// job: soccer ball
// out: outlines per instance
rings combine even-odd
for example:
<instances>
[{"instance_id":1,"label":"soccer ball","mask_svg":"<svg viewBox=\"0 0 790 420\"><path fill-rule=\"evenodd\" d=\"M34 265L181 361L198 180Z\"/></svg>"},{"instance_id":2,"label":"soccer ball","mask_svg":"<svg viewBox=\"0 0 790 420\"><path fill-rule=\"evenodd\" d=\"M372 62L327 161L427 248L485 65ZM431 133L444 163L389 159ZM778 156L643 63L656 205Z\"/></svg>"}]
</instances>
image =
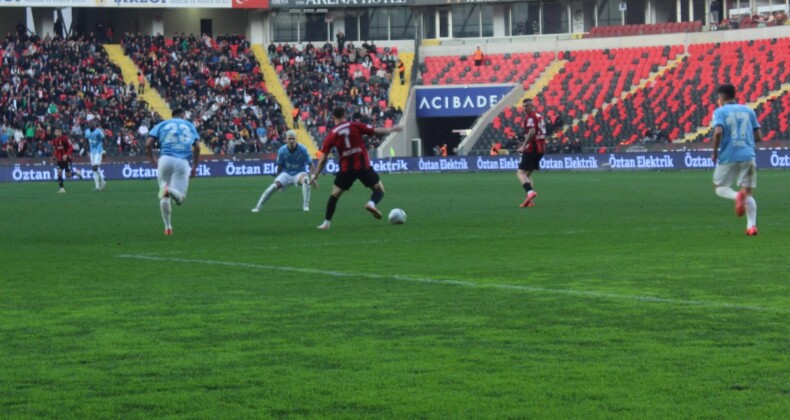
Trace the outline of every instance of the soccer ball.
<instances>
[{"instance_id":1,"label":"soccer ball","mask_svg":"<svg viewBox=\"0 0 790 420\"><path fill-rule=\"evenodd\" d=\"M389 214L388 219L391 224L404 224L407 216L405 211L401 209L396 208L396 209L391 210Z\"/></svg>"}]
</instances>

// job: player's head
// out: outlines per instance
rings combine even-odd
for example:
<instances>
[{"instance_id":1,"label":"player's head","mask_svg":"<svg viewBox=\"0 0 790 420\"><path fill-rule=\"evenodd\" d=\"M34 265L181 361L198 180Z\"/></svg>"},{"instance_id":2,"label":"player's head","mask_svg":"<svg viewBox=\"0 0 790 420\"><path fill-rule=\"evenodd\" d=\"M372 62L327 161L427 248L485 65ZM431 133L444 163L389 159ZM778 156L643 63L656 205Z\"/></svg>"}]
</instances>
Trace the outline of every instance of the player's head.
<instances>
[{"instance_id":1,"label":"player's head","mask_svg":"<svg viewBox=\"0 0 790 420\"><path fill-rule=\"evenodd\" d=\"M723 84L718 87L716 91L717 96L719 103L726 103L731 102L735 100L736 92L734 85L730 84Z\"/></svg>"},{"instance_id":2,"label":"player's head","mask_svg":"<svg viewBox=\"0 0 790 420\"><path fill-rule=\"evenodd\" d=\"M175 118L182 118L182 120L185 116L185 112L184 110L180 108L177 108L172 111L172 117Z\"/></svg>"},{"instance_id":3,"label":"player's head","mask_svg":"<svg viewBox=\"0 0 790 420\"><path fill-rule=\"evenodd\" d=\"M332 113L333 117L335 120L337 122L345 120L346 116L346 112L345 108L341 107L337 107L335 108L334 108Z\"/></svg>"},{"instance_id":4,"label":"player's head","mask_svg":"<svg viewBox=\"0 0 790 420\"><path fill-rule=\"evenodd\" d=\"M523 102L523 107L525 112L530 113L535 111L535 107L532 99L530 98L526 98Z\"/></svg>"},{"instance_id":5,"label":"player's head","mask_svg":"<svg viewBox=\"0 0 790 420\"><path fill-rule=\"evenodd\" d=\"M292 150L296 149L297 146L296 133L294 130L289 130L285 133L285 137L286 143L289 149Z\"/></svg>"}]
</instances>

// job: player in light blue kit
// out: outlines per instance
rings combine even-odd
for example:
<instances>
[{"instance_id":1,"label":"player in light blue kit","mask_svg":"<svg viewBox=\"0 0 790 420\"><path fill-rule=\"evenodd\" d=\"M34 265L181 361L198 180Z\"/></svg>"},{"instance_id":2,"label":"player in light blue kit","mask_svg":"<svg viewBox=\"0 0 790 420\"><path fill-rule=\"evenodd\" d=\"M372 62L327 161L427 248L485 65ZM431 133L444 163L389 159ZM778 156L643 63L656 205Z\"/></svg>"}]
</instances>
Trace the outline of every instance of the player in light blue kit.
<instances>
[{"instance_id":1,"label":"player in light blue kit","mask_svg":"<svg viewBox=\"0 0 790 420\"><path fill-rule=\"evenodd\" d=\"M277 155L277 159L278 175L273 184L266 189L260 198L257 204L252 210L252 212L259 212L263 204L267 202L273 193L277 190L283 190L290 185L301 186L303 195L303 211L309 211L309 204L311 189L311 181L310 177L306 171L308 164L312 173L315 167L306 147L297 143L295 131L289 129L286 133L286 144L279 149Z\"/></svg>"},{"instance_id":2,"label":"player in light blue kit","mask_svg":"<svg viewBox=\"0 0 790 420\"><path fill-rule=\"evenodd\" d=\"M90 157L95 185L95 191L103 190L106 184L104 177L100 170L100 166L104 156L103 144L105 139L104 131L97 125L97 119L90 114L87 119L88 123L88 127L83 134L89 143L90 153Z\"/></svg>"},{"instance_id":3,"label":"player in light blue kit","mask_svg":"<svg viewBox=\"0 0 790 420\"><path fill-rule=\"evenodd\" d=\"M737 216L742 217L746 212L747 220L746 235L755 237L758 233L756 225L757 209L756 202L752 195L752 191L756 186L755 143L762 141L762 133L754 111L748 107L735 103L736 90L732 84L723 84L716 90L720 107L714 111L711 125L714 131L713 140L713 152L712 159L717 164L713 177L714 187L717 195L727 199L735 200L735 211ZM734 184L741 188L738 193L730 187Z\"/></svg>"},{"instance_id":4,"label":"player in light blue kit","mask_svg":"<svg viewBox=\"0 0 790 420\"><path fill-rule=\"evenodd\" d=\"M146 146L146 151L150 160L158 169L158 175L160 208L165 227L164 235L172 235L171 212L170 197L180 206L186 198L190 176L194 178L196 174L200 151L199 146L199 135L193 123L183 119L185 112L181 109L175 109L172 113L173 118L159 123L150 130ZM160 147L160 156L158 160L153 153L154 142L158 140ZM193 163L190 171L190 159Z\"/></svg>"}]
</instances>

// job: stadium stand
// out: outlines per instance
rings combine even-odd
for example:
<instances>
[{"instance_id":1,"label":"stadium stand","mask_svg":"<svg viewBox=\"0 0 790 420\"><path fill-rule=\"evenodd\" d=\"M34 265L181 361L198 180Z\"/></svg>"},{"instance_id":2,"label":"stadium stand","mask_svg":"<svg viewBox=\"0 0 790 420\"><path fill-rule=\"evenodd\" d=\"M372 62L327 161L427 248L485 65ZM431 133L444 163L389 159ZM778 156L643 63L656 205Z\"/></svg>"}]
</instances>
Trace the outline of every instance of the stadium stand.
<instances>
[{"instance_id":1,"label":"stadium stand","mask_svg":"<svg viewBox=\"0 0 790 420\"><path fill-rule=\"evenodd\" d=\"M558 57L567 61L564 66L537 95L536 102L547 118L547 125L552 131L560 127L558 117L566 123L579 119L611 102L614 98L619 98L674 59L682 52L682 47L646 47L605 50L589 50L570 53L564 52ZM475 146L473 154L486 154L493 143L505 141L505 148L512 148L518 136L523 130L520 107L508 108L489 125L482 135L482 139ZM588 143L593 133L585 133L585 139ZM602 139L602 135L596 135L595 140L600 143Z\"/></svg>"},{"instance_id":2,"label":"stadium stand","mask_svg":"<svg viewBox=\"0 0 790 420\"><path fill-rule=\"evenodd\" d=\"M309 43L305 45L269 45L268 54L291 101L298 110L300 123L304 124L318 145L322 144L327 131L332 127L331 108L338 106L346 107L353 119L376 126L392 126L401 118L403 110L389 106L389 91L397 58L397 49L366 44L358 48L350 42L341 52L328 43L319 48ZM368 138L368 147L378 147L380 138Z\"/></svg>"},{"instance_id":3,"label":"stadium stand","mask_svg":"<svg viewBox=\"0 0 790 420\"><path fill-rule=\"evenodd\" d=\"M710 115L716 106L714 92L718 83L725 79L740 88L738 100L744 103L751 103L782 88L782 84L790 81L790 57L783 53L790 45L790 38L712 44L698 44L689 46L689 54L680 65L670 70L652 83L579 124L579 135L602 135L604 145L611 146L619 144L628 145L655 137L656 131L665 134L658 139L671 141L681 139L686 133L695 133L698 127L707 127L710 123Z\"/></svg>"},{"instance_id":4,"label":"stadium stand","mask_svg":"<svg viewBox=\"0 0 790 420\"><path fill-rule=\"evenodd\" d=\"M649 24L592 27L588 34L585 35L585 38L619 37L628 36L655 35L677 33L700 32L702 29L702 22L697 21L695 22L676 22Z\"/></svg>"},{"instance_id":5,"label":"stadium stand","mask_svg":"<svg viewBox=\"0 0 790 420\"><path fill-rule=\"evenodd\" d=\"M4 140L0 156L21 157L48 157L51 152L49 143L56 128L71 136L83 154L88 152L82 136L89 115L99 118L111 145L105 148L108 153L114 155L137 155L142 152L143 140L136 134L139 123L152 124L159 118L147 107L146 103L138 100L136 90L125 82L119 69L112 64L103 48L94 38L75 37L67 39L30 37L21 38L8 35L0 44L0 59L3 65L0 71L0 106L3 110L0 133Z\"/></svg>"},{"instance_id":6,"label":"stadium stand","mask_svg":"<svg viewBox=\"0 0 790 420\"><path fill-rule=\"evenodd\" d=\"M552 51L541 53L529 53L495 54L487 56L482 66L477 67L473 65L473 60L466 56L448 56L426 57L424 64L420 66L421 78L426 85L476 84L499 83L522 83L526 89L533 84L535 80L553 60L555 55Z\"/></svg>"},{"instance_id":7,"label":"stadium stand","mask_svg":"<svg viewBox=\"0 0 790 420\"><path fill-rule=\"evenodd\" d=\"M207 36L181 35L170 38L125 34L122 41L125 53L130 56L150 82L151 87L159 90L173 108L179 107L189 111L191 119L196 120L201 136L215 154L274 153L282 144L282 138L287 127L279 105L266 88L260 69L247 41L241 35L222 35L213 39Z\"/></svg>"}]
</instances>

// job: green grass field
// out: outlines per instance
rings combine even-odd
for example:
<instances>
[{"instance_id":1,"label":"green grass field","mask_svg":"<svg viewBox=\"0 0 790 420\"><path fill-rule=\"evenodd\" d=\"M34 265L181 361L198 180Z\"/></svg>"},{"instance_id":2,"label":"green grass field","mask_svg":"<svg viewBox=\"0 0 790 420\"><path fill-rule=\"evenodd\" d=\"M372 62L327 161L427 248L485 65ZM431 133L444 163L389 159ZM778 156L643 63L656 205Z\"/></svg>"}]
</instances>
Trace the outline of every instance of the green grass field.
<instances>
[{"instance_id":1,"label":"green grass field","mask_svg":"<svg viewBox=\"0 0 790 420\"><path fill-rule=\"evenodd\" d=\"M527 210L517 207L524 195L513 174L382 175L388 192L380 208L402 207L408 214L408 224L394 227L361 210L368 194L359 184L341 199L331 232L318 231L331 183L327 177L313 196L311 213L303 213L298 189L275 195L259 215L249 211L272 178L193 179L186 205L174 208L172 238L162 235L155 181L111 181L105 192L93 193L91 183L67 183L68 194L59 195L55 183L0 185L2 264L0 276L0 417L211 417L215 418L292 417L464 418L469 417L564 418L786 418L790 409L790 293L788 251L790 197L787 172L760 172L758 194L760 237L745 237L745 220L734 217L731 203L713 195L709 172L609 173L538 173L538 206Z\"/></svg>"}]
</instances>

